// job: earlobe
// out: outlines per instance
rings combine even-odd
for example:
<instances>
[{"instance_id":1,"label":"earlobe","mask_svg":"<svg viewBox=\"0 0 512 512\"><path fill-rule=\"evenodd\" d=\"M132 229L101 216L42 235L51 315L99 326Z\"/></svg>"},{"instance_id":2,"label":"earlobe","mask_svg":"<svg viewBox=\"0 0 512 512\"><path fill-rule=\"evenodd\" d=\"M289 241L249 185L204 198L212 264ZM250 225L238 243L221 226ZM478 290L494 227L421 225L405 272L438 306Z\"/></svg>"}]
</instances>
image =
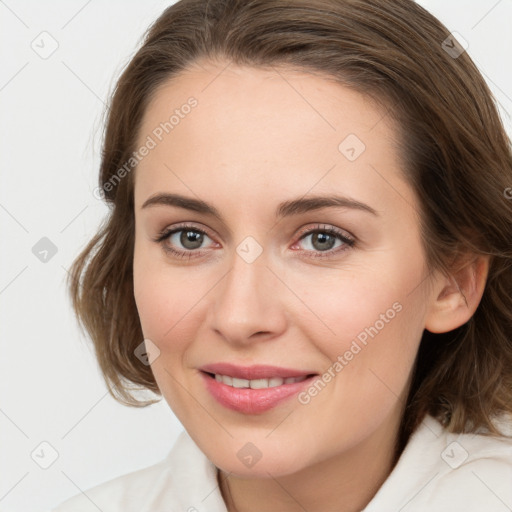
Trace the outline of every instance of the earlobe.
<instances>
[{"instance_id":1,"label":"earlobe","mask_svg":"<svg viewBox=\"0 0 512 512\"><path fill-rule=\"evenodd\" d=\"M439 279L439 284L434 294L433 300L426 318L425 329L433 333L441 333L448 332L464 324L472 317L480 302L485 288L489 267L489 256L479 255L464 263L464 265L451 275Z\"/></svg>"}]
</instances>

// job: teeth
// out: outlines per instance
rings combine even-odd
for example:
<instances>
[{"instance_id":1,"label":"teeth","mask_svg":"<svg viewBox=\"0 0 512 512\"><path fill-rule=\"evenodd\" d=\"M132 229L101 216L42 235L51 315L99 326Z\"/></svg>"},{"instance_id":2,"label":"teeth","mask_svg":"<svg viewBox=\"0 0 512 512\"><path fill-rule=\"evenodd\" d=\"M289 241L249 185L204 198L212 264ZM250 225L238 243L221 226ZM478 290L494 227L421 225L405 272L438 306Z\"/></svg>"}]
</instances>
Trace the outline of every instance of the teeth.
<instances>
[{"instance_id":1,"label":"teeth","mask_svg":"<svg viewBox=\"0 0 512 512\"><path fill-rule=\"evenodd\" d=\"M257 379L249 381L251 390L252 389L261 389L265 388L278 386L283 384L283 379L279 378L273 378L271 379ZM272 385L270 384L269 380L273 380Z\"/></svg>"},{"instance_id":2,"label":"teeth","mask_svg":"<svg viewBox=\"0 0 512 512\"><path fill-rule=\"evenodd\" d=\"M258 379L250 380L237 378L223 375L215 374L215 380L236 388L241 388L262 389L279 386L285 384L289 384L302 381L306 379L306 376L295 378L286 378L286 379L275 377L268 379Z\"/></svg>"},{"instance_id":3,"label":"teeth","mask_svg":"<svg viewBox=\"0 0 512 512\"><path fill-rule=\"evenodd\" d=\"M228 377L229 380L232 380L232 384L231 385L236 388L245 388L250 387L250 381L246 379L232 378Z\"/></svg>"}]
</instances>

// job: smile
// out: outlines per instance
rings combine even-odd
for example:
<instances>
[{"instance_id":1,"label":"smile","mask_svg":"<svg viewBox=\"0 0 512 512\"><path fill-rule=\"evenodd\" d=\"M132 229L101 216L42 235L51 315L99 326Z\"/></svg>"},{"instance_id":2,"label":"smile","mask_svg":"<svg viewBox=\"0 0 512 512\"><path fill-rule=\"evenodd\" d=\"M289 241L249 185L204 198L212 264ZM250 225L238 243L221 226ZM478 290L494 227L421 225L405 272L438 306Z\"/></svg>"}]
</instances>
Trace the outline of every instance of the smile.
<instances>
[{"instance_id":1,"label":"smile","mask_svg":"<svg viewBox=\"0 0 512 512\"><path fill-rule=\"evenodd\" d=\"M304 375L297 377L276 377L252 379L245 379L222 374L201 371L200 374L210 395L222 406L233 411L248 415L262 414L274 408L295 396L311 383L318 375Z\"/></svg>"},{"instance_id":2,"label":"smile","mask_svg":"<svg viewBox=\"0 0 512 512\"><path fill-rule=\"evenodd\" d=\"M229 386L236 388L265 389L280 386L284 384L291 384L305 380L308 376L304 376L295 378L292 377L288 378L274 377L267 379L266 378L260 379L255 379L251 380L238 378L225 375L215 374L214 377L217 382L221 382Z\"/></svg>"}]
</instances>

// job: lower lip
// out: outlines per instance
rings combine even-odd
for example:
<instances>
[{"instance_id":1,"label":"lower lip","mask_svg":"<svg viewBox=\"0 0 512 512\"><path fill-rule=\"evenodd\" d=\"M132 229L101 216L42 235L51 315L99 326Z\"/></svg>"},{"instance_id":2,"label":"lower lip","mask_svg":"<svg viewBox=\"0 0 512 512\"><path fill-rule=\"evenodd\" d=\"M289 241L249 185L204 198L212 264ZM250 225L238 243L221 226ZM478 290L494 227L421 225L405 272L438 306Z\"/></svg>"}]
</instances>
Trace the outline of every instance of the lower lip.
<instances>
[{"instance_id":1,"label":"lower lip","mask_svg":"<svg viewBox=\"0 0 512 512\"><path fill-rule=\"evenodd\" d=\"M309 385L316 376L309 377L300 382L293 383L262 389L240 388L236 388L217 381L207 373L201 371L201 374L209 391L218 402L229 409L246 414L259 414L267 411L275 407L283 401L297 394L305 387Z\"/></svg>"}]
</instances>

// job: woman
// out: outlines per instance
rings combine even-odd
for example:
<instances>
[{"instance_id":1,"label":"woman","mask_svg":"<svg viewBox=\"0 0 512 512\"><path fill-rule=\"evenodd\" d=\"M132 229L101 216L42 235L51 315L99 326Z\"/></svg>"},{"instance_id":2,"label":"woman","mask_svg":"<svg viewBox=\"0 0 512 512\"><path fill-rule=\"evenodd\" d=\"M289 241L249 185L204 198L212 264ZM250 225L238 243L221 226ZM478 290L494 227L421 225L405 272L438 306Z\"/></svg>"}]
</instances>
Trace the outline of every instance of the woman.
<instances>
[{"instance_id":1,"label":"woman","mask_svg":"<svg viewBox=\"0 0 512 512\"><path fill-rule=\"evenodd\" d=\"M434 17L410 0L254 0L181 0L163 13L120 78L110 106L97 193L113 207L109 219L73 264L70 286L75 311L94 342L98 360L112 395L127 405L148 405L129 394L129 384L163 395L185 429L164 462L109 481L65 502L55 511L115 510L264 511L501 510L512 505L512 393L511 148L488 88L460 42Z\"/></svg>"}]
</instances>

